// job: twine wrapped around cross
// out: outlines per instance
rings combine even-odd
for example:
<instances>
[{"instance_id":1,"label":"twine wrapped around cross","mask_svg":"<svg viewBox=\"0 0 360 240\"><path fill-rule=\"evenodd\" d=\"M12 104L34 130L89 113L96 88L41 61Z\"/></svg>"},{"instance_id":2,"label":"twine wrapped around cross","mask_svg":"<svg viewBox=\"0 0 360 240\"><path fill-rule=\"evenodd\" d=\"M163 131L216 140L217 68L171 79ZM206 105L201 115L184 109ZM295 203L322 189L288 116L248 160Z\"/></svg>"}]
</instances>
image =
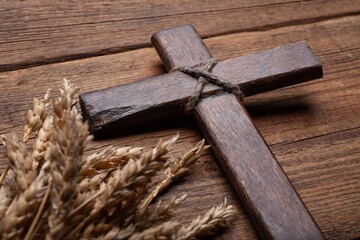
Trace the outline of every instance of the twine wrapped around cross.
<instances>
[{"instance_id":1,"label":"twine wrapped around cross","mask_svg":"<svg viewBox=\"0 0 360 240\"><path fill-rule=\"evenodd\" d=\"M219 61L213 57L206 62L199 63L192 67L180 67L172 69L171 71L179 71L198 79L198 84L197 82L196 88L193 94L188 101L185 106L185 112L191 113L200 100L202 92L203 92L206 84L211 83L216 85L220 87L226 92L231 93L239 97L242 102L245 96L241 90L239 86L235 85L228 81L222 78L211 73L212 70ZM203 67L203 70L198 67Z\"/></svg>"}]
</instances>

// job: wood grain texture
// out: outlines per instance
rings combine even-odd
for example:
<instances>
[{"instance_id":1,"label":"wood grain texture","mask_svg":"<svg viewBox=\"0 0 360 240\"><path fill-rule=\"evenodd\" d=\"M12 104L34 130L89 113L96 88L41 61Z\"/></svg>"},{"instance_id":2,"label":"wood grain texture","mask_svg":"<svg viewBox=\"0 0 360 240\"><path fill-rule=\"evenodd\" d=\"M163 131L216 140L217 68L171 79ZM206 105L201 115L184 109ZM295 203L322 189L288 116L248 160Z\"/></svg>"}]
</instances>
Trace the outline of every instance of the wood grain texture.
<instances>
[{"instance_id":1,"label":"wood grain texture","mask_svg":"<svg viewBox=\"0 0 360 240\"><path fill-rule=\"evenodd\" d=\"M251 120L246 110L234 95L224 94L215 96L203 97L194 109L197 121L219 162L227 176L262 238L267 239L324 239L319 229L288 179ZM187 25L159 32L153 35L152 40L159 55L168 71L184 66L194 66L209 61L212 56L196 31L192 26ZM308 64L308 61L317 63L314 69L318 70L318 74L322 77L322 68L313 56L299 57L294 49L291 54L297 59L296 63ZM248 61L243 60L254 64L253 69L266 74L269 70L261 64L257 64L250 57ZM292 65L293 59L274 58L270 62L276 65L276 59L284 65ZM238 76L232 73L231 67L222 73L225 79L232 79L228 76ZM304 48L298 49L300 56L309 50L307 44ZM254 78L253 82L249 81L247 85L255 85L258 80ZM277 49L271 52L270 57L277 54ZM299 75L307 79L311 78L301 73ZM294 73L291 78L299 78ZM233 69L237 69L238 65L234 64ZM268 59L265 55L261 60ZM262 90L260 84L258 92Z\"/></svg>"},{"instance_id":2,"label":"wood grain texture","mask_svg":"<svg viewBox=\"0 0 360 240\"><path fill-rule=\"evenodd\" d=\"M212 149L219 162L233 186L238 195L240 200L245 207L263 239L324 239L316 224L309 213L288 179L271 152L258 131L252 122L241 102L235 96L228 94L211 97L202 100L195 108L195 114L203 133L211 144Z\"/></svg>"},{"instance_id":3,"label":"wood grain texture","mask_svg":"<svg viewBox=\"0 0 360 240\"><path fill-rule=\"evenodd\" d=\"M115 128L122 129L146 122L158 120L164 117L178 115L182 112L181 106L186 103L193 94L197 81L185 74L178 72L173 72L133 83L84 94L80 95L80 103L84 118L89 121L91 132L97 136L105 135ZM212 72L230 82L240 86L246 97L254 94L311 80L322 77L322 68L305 41L272 49L247 56L239 57L220 62L214 68ZM188 61L197 62L202 62L209 53L203 48L192 47L189 53L193 53L197 50L204 51L192 59L193 54L185 57ZM204 96L218 93L222 89L209 83L204 90ZM170 69L184 59L176 60L175 55L165 60L165 66ZM157 41L161 37L158 33L153 39L157 49L163 49L161 43ZM196 46L195 42L199 40L196 33L192 38L188 36L193 42L191 46ZM189 44L186 40L183 47L177 46L182 49ZM169 43L170 39L163 39L163 43ZM181 38L185 38L186 32ZM175 50L176 48L167 50Z\"/></svg>"},{"instance_id":4,"label":"wood grain texture","mask_svg":"<svg viewBox=\"0 0 360 240\"><path fill-rule=\"evenodd\" d=\"M144 0L134 1L88 1L84 2L58 1L28 1L0 1L0 71L23 68L54 62L59 62L93 56L115 53L151 45L148 37L154 32L186 23L191 23L202 33L202 37L216 36L221 34L256 30L295 24L301 24L334 17L353 15L359 13L360 7L359 1L355 0L332 1L322 0L311 1L287 0L247 0L243 1L231 0L218 1L212 0L206 2L189 0L181 1L148 1Z\"/></svg>"},{"instance_id":5,"label":"wood grain texture","mask_svg":"<svg viewBox=\"0 0 360 240\"><path fill-rule=\"evenodd\" d=\"M208 38L204 41L214 56L219 59L227 59L306 39L324 67L324 76L323 80L280 89L245 99L245 105L256 125L322 231L326 239L343 240L360 238L360 106L358 97L360 90L359 80L360 58L360 16L354 16L302 24L297 24L279 28L237 33ZM0 73L0 134L8 133L14 130L22 131L26 113L34 96L41 97L49 87L53 88L53 95L63 76L73 81L85 92L92 91L131 82L135 80L161 74L165 72L155 51L150 48L143 48L138 50L103 56ZM178 182L163 197L170 198L188 192L190 197L174 212L176 216L188 221L227 198L237 208L237 219L227 231L216 239L254 239L258 237L255 231L226 178L217 165L211 152L207 152L200 159L183 181ZM96 151L111 144L118 146L131 145L153 147L159 138L166 138L179 132L181 136L175 148L179 152L188 150L202 137L197 126L189 119L180 122L159 122L155 125L146 125L138 126L146 130L139 133L107 140L99 140L92 143L87 152ZM298 9L282 9L280 17L292 19L292 13ZM314 9L320 14L337 7L338 1L328 1L327 9L323 11ZM4 149L0 147L0 168L4 169L6 161ZM255 21L262 15L252 14L245 22ZM207 21L202 28L212 28L213 21ZM237 18L232 18L237 24L242 25ZM356 8L356 4L352 4L348 8ZM277 20L275 17L267 20Z\"/></svg>"},{"instance_id":6,"label":"wood grain texture","mask_svg":"<svg viewBox=\"0 0 360 240\"><path fill-rule=\"evenodd\" d=\"M160 31L153 34L151 38L151 41L161 60L168 72L169 71L176 70L176 68L186 66L192 67L201 64L205 64L209 59L213 58L212 54L211 54L201 38L197 30L191 25L184 25L168 29L164 29Z\"/></svg>"}]
</instances>

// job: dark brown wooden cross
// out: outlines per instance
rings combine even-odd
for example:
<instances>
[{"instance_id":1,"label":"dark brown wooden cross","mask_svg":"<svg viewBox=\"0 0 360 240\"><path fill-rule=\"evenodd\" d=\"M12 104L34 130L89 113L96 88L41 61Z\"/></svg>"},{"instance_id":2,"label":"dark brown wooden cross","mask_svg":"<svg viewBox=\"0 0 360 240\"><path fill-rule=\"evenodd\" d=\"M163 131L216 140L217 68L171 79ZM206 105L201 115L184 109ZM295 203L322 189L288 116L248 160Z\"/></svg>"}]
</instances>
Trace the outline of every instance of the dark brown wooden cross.
<instances>
[{"instance_id":1,"label":"dark brown wooden cross","mask_svg":"<svg viewBox=\"0 0 360 240\"><path fill-rule=\"evenodd\" d=\"M261 236L265 239L323 239L322 234L290 182L252 121L242 103L235 95L224 92L220 87L207 83L201 100L194 109L195 116L207 141L211 144L213 151ZM89 120L91 131L97 135L134 125L180 113L183 105L187 103L193 94L197 83L197 79L178 71L173 71L166 74L140 81L95 92L87 93L80 96L80 102L84 117ZM220 62L212 69L212 73L240 87L245 96L251 95L286 86L322 77L322 68L309 47L304 41L245 56ZM184 66L193 66L209 61L212 56L196 31L192 26L188 25L158 32L152 36L152 42L168 71Z\"/></svg>"}]
</instances>

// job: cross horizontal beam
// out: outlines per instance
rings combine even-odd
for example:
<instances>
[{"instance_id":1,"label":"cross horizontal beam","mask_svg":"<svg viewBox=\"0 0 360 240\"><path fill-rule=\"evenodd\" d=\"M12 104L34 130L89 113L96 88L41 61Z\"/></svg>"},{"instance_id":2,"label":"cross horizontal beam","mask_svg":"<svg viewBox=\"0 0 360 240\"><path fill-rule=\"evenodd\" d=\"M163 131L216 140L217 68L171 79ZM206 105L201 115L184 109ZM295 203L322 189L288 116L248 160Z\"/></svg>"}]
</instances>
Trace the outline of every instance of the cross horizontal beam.
<instances>
[{"instance_id":1,"label":"cross horizontal beam","mask_svg":"<svg viewBox=\"0 0 360 240\"><path fill-rule=\"evenodd\" d=\"M197 83L192 77L180 72L171 72L169 73L157 76L135 82L102 90L83 94L80 97L80 103L83 113L84 118L89 120L91 132L96 136L111 131L115 128L124 128L145 122L162 118L166 116L178 114L182 112L180 106L186 103L194 92L195 87ZM219 62L214 68L212 73L232 83L240 86L245 96L248 96L275 89L311 80L322 77L322 68L309 47L305 42L299 42L248 55L235 58ZM222 91L218 86L208 84L205 88L203 96L207 96L216 94Z\"/></svg>"}]
</instances>

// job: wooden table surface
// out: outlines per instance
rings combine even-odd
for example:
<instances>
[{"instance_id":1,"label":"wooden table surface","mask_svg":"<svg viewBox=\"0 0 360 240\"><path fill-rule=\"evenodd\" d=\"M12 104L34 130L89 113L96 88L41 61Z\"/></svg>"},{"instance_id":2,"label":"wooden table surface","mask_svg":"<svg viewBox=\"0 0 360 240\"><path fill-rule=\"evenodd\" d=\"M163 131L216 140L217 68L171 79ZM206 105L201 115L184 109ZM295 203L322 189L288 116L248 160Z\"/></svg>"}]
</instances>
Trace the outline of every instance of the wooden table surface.
<instances>
[{"instance_id":1,"label":"wooden table surface","mask_svg":"<svg viewBox=\"0 0 360 240\"><path fill-rule=\"evenodd\" d=\"M33 97L41 97L49 87L57 89L64 77L74 82L85 92L117 85L164 73L165 69L150 43L151 34L162 29L190 23L196 27L215 57L222 60L301 40L307 41L323 65L325 78L247 98L244 103L255 123L327 239L351 239L360 238L360 11L360 0L329 1L325 0L298 1L266 0L150 1L86 1L86 3L38 1L0 1L0 135L14 130L21 131L25 122L25 115L31 104ZM187 192L191 195L177 210L177 215L188 220L227 198L237 209L236 222L218 239L258 239L254 229L210 150L202 156L186 177L165 194L165 198ZM179 132L181 136L176 147L179 152L190 148L203 137L192 118L170 122L166 121L146 126L140 126L140 130L111 139L95 141L91 145L90 151L112 144L116 145L153 146L159 138L167 138ZM5 168L6 160L4 150L0 147L0 170Z\"/></svg>"}]
</instances>

